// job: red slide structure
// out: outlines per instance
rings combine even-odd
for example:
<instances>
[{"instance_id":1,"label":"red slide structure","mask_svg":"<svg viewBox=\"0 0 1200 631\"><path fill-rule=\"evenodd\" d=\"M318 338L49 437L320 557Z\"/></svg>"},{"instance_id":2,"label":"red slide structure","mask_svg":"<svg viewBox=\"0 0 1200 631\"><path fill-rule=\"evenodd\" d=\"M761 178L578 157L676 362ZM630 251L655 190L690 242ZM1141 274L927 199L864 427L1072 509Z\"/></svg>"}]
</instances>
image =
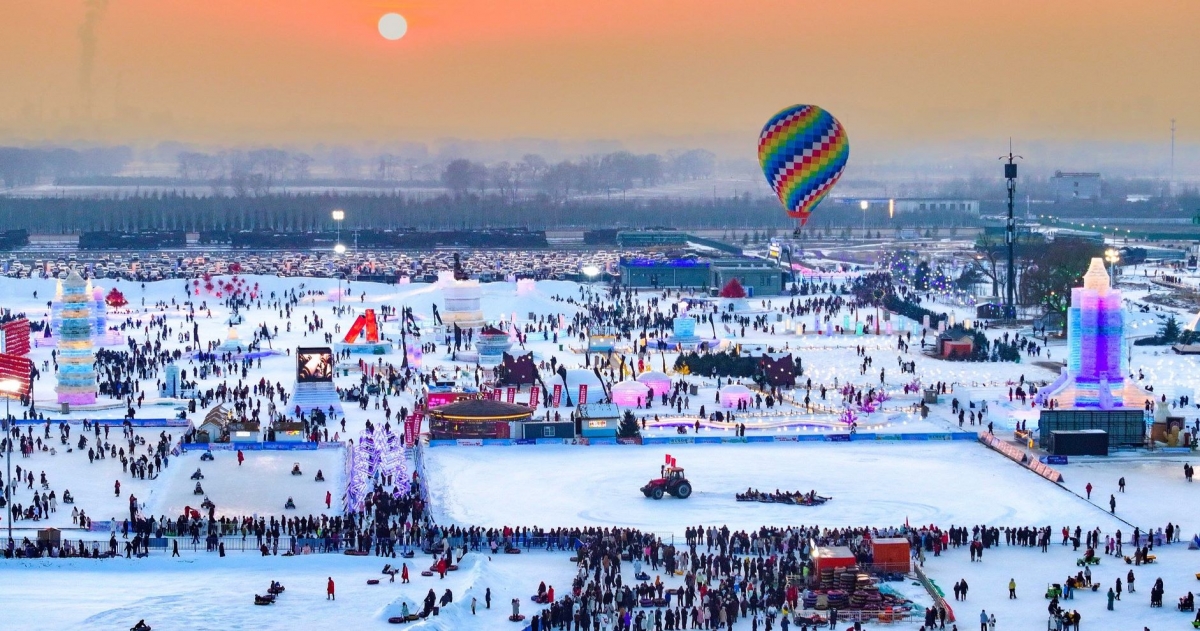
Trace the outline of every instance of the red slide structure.
<instances>
[{"instance_id":1,"label":"red slide structure","mask_svg":"<svg viewBox=\"0 0 1200 631\"><path fill-rule=\"evenodd\" d=\"M364 314L357 317L353 324L348 331L344 339L344 343L355 343L360 335L365 333L365 341L369 343L376 343L380 342L377 318L373 309L366 309Z\"/></svg>"}]
</instances>

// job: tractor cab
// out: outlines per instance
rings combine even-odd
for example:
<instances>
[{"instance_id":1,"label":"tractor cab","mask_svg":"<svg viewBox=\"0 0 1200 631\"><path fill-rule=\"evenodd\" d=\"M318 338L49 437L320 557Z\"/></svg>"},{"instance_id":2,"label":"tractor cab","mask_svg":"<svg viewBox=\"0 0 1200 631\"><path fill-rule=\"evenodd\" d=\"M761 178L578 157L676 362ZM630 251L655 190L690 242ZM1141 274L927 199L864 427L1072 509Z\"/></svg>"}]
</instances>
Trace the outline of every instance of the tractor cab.
<instances>
[{"instance_id":1,"label":"tractor cab","mask_svg":"<svg viewBox=\"0 0 1200 631\"><path fill-rule=\"evenodd\" d=\"M684 470L682 467L670 466L662 466L662 478L669 483L673 480L684 478Z\"/></svg>"},{"instance_id":2,"label":"tractor cab","mask_svg":"<svg viewBox=\"0 0 1200 631\"><path fill-rule=\"evenodd\" d=\"M660 477L650 481L640 489L647 498L660 499L666 494L682 499L690 497L692 490L692 486L685 476L683 468L672 464L660 466Z\"/></svg>"}]
</instances>

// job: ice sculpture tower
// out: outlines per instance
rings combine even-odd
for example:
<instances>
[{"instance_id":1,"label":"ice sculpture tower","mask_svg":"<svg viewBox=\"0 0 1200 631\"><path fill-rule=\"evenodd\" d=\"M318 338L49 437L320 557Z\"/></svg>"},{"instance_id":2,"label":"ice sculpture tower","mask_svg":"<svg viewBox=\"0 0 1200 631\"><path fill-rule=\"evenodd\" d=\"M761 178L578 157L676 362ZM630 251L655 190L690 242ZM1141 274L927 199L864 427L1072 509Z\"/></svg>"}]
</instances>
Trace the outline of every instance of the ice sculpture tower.
<instances>
[{"instance_id":1,"label":"ice sculpture tower","mask_svg":"<svg viewBox=\"0 0 1200 631\"><path fill-rule=\"evenodd\" d=\"M56 393L58 402L78 405L96 403L97 383L94 368L92 301L88 283L73 269L62 283L61 320L56 360L58 364Z\"/></svg>"},{"instance_id":2,"label":"ice sculpture tower","mask_svg":"<svg viewBox=\"0 0 1200 631\"><path fill-rule=\"evenodd\" d=\"M1125 350L1125 320L1120 291L1110 287L1110 279L1101 258L1093 258L1083 280L1083 287L1072 288L1071 305L1067 313L1068 336L1068 356L1066 369L1053 384L1039 392L1038 401L1054 400L1056 407L1108 409L1143 406L1149 395L1125 376L1128 372Z\"/></svg>"}]
</instances>

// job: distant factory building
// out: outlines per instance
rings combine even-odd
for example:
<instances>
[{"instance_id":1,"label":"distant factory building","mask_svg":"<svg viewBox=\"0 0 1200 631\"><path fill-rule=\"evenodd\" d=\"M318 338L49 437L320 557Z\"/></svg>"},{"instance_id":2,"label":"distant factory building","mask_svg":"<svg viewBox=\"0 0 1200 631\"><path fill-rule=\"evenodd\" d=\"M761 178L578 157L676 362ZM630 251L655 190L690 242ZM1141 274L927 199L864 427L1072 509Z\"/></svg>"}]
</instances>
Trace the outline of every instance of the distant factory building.
<instances>
[{"instance_id":1,"label":"distant factory building","mask_svg":"<svg viewBox=\"0 0 1200 631\"><path fill-rule=\"evenodd\" d=\"M928 212L932 211L951 212L979 216L980 204L979 200L975 200L951 198L915 198L913 199L895 199L892 203L896 214L916 212Z\"/></svg>"},{"instance_id":2,"label":"distant factory building","mask_svg":"<svg viewBox=\"0 0 1200 631\"><path fill-rule=\"evenodd\" d=\"M619 267L622 285L629 287L650 287L693 288L702 289L708 286L710 279L710 263L704 260L685 258L676 259L664 258L645 258L629 257L621 259Z\"/></svg>"},{"instance_id":3,"label":"distant factory building","mask_svg":"<svg viewBox=\"0 0 1200 631\"><path fill-rule=\"evenodd\" d=\"M1070 172L1056 171L1050 182L1056 201L1085 200L1101 199L1101 173L1087 172Z\"/></svg>"},{"instance_id":4,"label":"distant factory building","mask_svg":"<svg viewBox=\"0 0 1200 631\"><path fill-rule=\"evenodd\" d=\"M721 289L732 279L736 278L751 297L780 295L782 288L782 269L775 263L757 259L716 259L711 264L711 288Z\"/></svg>"},{"instance_id":5,"label":"distant factory building","mask_svg":"<svg viewBox=\"0 0 1200 631\"><path fill-rule=\"evenodd\" d=\"M619 265L622 285L626 287L719 289L735 277L751 296L772 296L780 294L783 285L782 270L776 262L760 259L738 258L700 259L696 258L680 259L627 257L621 260Z\"/></svg>"}]
</instances>

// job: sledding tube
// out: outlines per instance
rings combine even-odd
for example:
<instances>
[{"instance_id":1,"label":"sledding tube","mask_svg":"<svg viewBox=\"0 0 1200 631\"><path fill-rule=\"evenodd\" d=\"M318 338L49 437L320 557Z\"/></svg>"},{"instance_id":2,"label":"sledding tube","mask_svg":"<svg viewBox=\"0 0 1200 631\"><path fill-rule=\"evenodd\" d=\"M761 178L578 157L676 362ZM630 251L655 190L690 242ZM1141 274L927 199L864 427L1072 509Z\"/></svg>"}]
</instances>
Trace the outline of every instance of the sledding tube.
<instances>
[{"instance_id":1,"label":"sledding tube","mask_svg":"<svg viewBox=\"0 0 1200 631\"><path fill-rule=\"evenodd\" d=\"M684 482L677 487L675 491L675 496L680 499L685 499L689 497L692 492L692 488L688 482Z\"/></svg>"},{"instance_id":2,"label":"sledding tube","mask_svg":"<svg viewBox=\"0 0 1200 631\"><path fill-rule=\"evenodd\" d=\"M380 581L379 579L368 579L367 582L368 585L377 585L381 582Z\"/></svg>"},{"instance_id":3,"label":"sledding tube","mask_svg":"<svg viewBox=\"0 0 1200 631\"><path fill-rule=\"evenodd\" d=\"M407 622L406 618L400 616L388 617L388 622L391 624L401 624Z\"/></svg>"}]
</instances>

